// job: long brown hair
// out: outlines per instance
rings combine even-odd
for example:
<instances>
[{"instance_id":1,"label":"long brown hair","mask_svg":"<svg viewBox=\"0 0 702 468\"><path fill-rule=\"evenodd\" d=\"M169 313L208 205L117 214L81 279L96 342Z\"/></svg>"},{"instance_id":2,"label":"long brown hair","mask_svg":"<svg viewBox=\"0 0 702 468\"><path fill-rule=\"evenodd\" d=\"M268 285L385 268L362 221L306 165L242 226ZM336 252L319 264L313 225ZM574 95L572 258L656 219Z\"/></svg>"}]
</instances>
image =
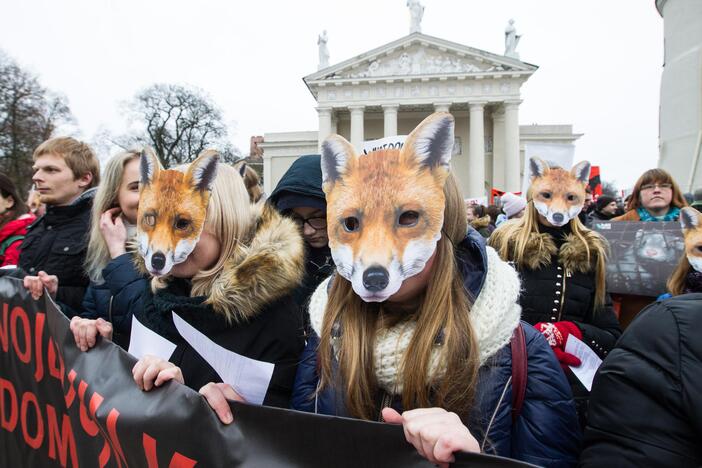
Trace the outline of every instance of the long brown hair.
<instances>
[{"instance_id":1,"label":"long brown hair","mask_svg":"<svg viewBox=\"0 0 702 468\"><path fill-rule=\"evenodd\" d=\"M684 252L676 267L667 282L667 287L671 295L675 296L684 294L686 280L689 273L691 272L692 268Z\"/></svg>"},{"instance_id":2,"label":"long brown hair","mask_svg":"<svg viewBox=\"0 0 702 468\"><path fill-rule=\"evenodd\" d=\"M3 198L12 197L14 204L8 211L6 215L0 216L0 226L4 225L5 223L15 219L29 211L22 197L18 195L17 188L10 178L5 173L0 173L0 193Z\"/></svg>"},{"instance_id":3,"label":"long brown hair","mask_svg":"<svg viewBox=\"0 0 702 468\"><path fill-rule=\"evenodd\" d=\"M467 228L463 199L453 176L449 175L444 186L445 204L443 234L438 242L433 273L424 293L420 298L417 310L411 317L417 324L398 371L398 377L402 382L402 403L405 410L438 405L466 418L471 405L479 364L479 350L469 315L471 303L455 260L455 246L464 238ZM330 291L322 325L319 358L321 379L320 390L328 386L341 385L345 393L347 408L352 416L368 420L377 417L374 398L378 388L374 365L374 347L376 331L387 324L379 319L384 304L365 303L354 293L350 282L338 275L334 280ZM432 353L439 335L443 335L441 361L444 365L434 382L430 380L429 372ZM333 333L338 323L342 332L337 349L340 380L334 381Z\"/></svg>"},{"instance_id":4,"label":"long brown hair","mask_svg":"<svg viewBox=\"0 0 702 468\"><path fill-rule=\"evenodd\" d=\"M671 205L681 208L688 205L678 185L669 173L663 169L655 168L646 171L640 176L635 185L630 198L625 209L628 211L642 207L640 194L642 185L668 183L672 185L672 196Z\"/></svg>"},{"instance_id":5,"label":"long brown hair","mask_svg":"<svg viewBox=\"0 0 702 468\"><path fill-rule=\"evenodd\" d=\"M521 269L528 268L530 258L539 254L533 250L535 246L529 245L533 235L539 233L539 216L529 193L529 200L523 217L507 221L494 231L488 243L495 248L502 260L514 262ZM605 304L606 286L605 282L607 249L606 243L599 234L585 227L577 216L569 221L572 234L584 244L588 262L595 261L595 272L596 286L594 306L596 310ZM545 246L538 245L538 251Z\"/></svg>"}]
</instances>

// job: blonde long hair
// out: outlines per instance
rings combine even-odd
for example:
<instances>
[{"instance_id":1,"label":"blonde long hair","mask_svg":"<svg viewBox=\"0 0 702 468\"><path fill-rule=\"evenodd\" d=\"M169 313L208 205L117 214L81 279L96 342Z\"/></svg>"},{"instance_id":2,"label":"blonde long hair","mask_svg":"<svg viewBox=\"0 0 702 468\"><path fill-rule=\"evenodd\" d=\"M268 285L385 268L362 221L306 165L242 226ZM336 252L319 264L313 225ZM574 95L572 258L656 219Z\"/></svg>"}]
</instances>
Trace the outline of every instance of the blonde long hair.
<instances>
[{"instance_id":1,"label":"blonde long hair","mask_svg":"<svg viewBox=\"0 0 702 468\"><path fill-rule=\"evenodd\" d=\"M87 275L91 281L99 284L103 283L102 271L111 259L107 245L99 228L101 215L107 210L118 206L118 197L125 167L130 161L140 158L140 151L132 150L119 153L110 158L106 164L102 176L102 182L98 187L92 204L90 235L84 264Z\"/></svg>"},{"instance_id":2,"label":"blonde long hair","mask_svg":"<svg viewBox=\"0 0 702 468\"><path fill-rule=\"evenodd\" d=\"M419 297L417 310L411 317L418 324L405 353L398 376L403 382L402 402L405 410L438 405L465 417L471 406L479 364L479 350L469 315L471 304L455 259L456 245L464 239L467 229L463 198L451 174L444 185L445 203L443 234L437 244L433 276L429 281L425 293ZM346 397L347 408L354 417L370 420L376 416L374 398L377 387L373 360L376 331L390 323L379 319L383 311L383 305L364 302L355 294L349 281L337 275L330 290L322 327L319 357L321 381L320 390L329 385L334 385L333 372L332 330L338 322L343 333L339 343L338 366ZM439 335L443 335L442 360L445 364L444 371L434 382L429 380L430 359Z\"/></svg>"},{"instance_id":3,"label":"blonde long hair","mask_svg":"<svg viewBox=\"0 0 702 468\"><path fill-rule=\"evenodd\" d=\"M533 245L533 235L539 233L539 216L532 199L530 190L527 196L529 200L523 217L507 221L494 231L488 243L495 248L502 260L514 262L520 270L528 268L530 258L540 253L545 246L539 237L540 245ZM595 276L596 282L595 301L594 305L596 310L604 305L606 292L606 266L607 248L605 242L600 235L584 226L577 216L569 221L571 232L584 246L588 263L595 261Z\"/></svg>"},{"instance_id":4,"label":"blonde long hair","mask_svg":"<svg viewBox=\"0 0 702 468\"><path fill-rule=\"evenodd\" d=\"M191 296L209 296L212 285L224 268L227 262L234 258L241 258L246 245L249 241L255 227L256 209L249 201L249 196L242 178L237 170L226 164L219 163L217 169L217 175L214 182L206 215L204 230L215 236L221 244L219 259L210 269L198 272L192 279Z\"/></svg>"},{"instance_id":5,"label":"blonde long hair","mask_svg":"<svg viewBox=\"0 0 702 468\"><path fill-rule=\"evenodd\" d=\"M671 295L675 296L684 294L686 281L688 274L692 271L692 267L689 262L686 253L684 252L677 265L667 282L667 287Z\"/></svg>"}]
</instances>

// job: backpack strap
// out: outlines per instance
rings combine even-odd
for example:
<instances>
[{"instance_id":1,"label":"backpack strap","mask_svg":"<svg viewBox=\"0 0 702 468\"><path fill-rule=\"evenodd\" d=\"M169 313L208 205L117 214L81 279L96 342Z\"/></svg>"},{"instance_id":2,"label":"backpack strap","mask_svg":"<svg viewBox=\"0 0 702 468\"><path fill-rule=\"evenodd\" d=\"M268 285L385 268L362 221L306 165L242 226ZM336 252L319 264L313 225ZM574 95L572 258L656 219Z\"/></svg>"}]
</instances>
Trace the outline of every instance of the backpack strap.
<instances>
[{"instance_id":1,"label":"backpack strap","mask_svg":"<svg viewBox=\"0 0 702 468\"><path fill-rule=\"evenodd\" d=\"M514 330L510 343L512 355L512 423L514 423L521 413L525 397L526 391L528 373L527 368L527 354L525 333L520 322L518 327Z\"/></svg>"},{"instance_id":2,"label":"backpack strap","mask_svg":"<svg viewBox=\"0 0 702 468\"><path fill-rule=\"evenodd\" d=\"M7 249L15 242L23 240L26 237L23 235L14 235L16 236L11 236L5 239L0 245L0 256L4 256Z\"/></svg>"}]
</instances>

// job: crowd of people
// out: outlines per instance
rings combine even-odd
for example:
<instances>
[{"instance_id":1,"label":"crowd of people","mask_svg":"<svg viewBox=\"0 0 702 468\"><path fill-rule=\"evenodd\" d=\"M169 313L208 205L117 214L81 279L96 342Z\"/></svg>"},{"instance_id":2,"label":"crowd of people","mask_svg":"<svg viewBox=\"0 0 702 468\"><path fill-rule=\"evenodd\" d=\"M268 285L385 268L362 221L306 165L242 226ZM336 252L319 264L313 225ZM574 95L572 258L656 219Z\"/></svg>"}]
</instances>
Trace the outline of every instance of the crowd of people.
<instances>
[{"instance_id":1,"label":"crowd of people","mask_svg":"<svg viewBox=\"0 0 702 468\"><path fill-rule=\"evenodd\" d=\"M0 256L3 268L14 268L35 299L48 291L70 321L76 344L84 352L104 338L128 351L133 319L177 345L170 359L143 356L132 369L136 386L147 392L174 380L202 393L224 424L236 423L226 400L244 400L182 336L174 325L173 312L219 345L242 356L274 364L274 371L262 404L402 425L408 442L426 459L445 466L457 451L473 451L513 458L542 466L700 465L701 404L695 399L702 354L697 334L702 298L702 219L665 170L646 170L626 201L603 195L594 200L588 186L589 162L562 169L535 158L528 163L532 184L524 196L506 193L497 206L466 205L450 166L454 121L449 113L435 113L410 133L402 150L380 150L359 158L349 142L334 134L323 143L321 154L297 158L268 197L263 193L257 173L243 163L233 167L218 161L217 153L206 150L188 165L165 171L149 147L116 154L101 168L90 146L67 136L43 142L34 153L32 198L23 197L10 179L0 173ZM607 243L591 226L602 221L680 221L687 248L668 284L668 296L647 306L623 333L606 283ZM604 360L590 393L573 372L582 362L565 348L570 336L580 339ZM689 201L694 208L702 206L702 189Z\"/></svg>"}]
</instances>

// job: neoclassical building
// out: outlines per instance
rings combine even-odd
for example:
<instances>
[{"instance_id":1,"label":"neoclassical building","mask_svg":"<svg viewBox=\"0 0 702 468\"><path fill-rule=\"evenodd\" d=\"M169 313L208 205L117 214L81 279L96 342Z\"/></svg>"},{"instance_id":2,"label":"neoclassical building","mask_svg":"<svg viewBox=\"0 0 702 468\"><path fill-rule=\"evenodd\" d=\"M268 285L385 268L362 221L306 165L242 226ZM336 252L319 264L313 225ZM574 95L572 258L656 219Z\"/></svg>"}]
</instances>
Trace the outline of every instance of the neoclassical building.
<instances>
[{"instance_id":1,"label":"neoclassical building","mask_svg":"<svg viewBox=\"0 0 702 468\"><path fill-rule=\"evenodd\" d=\"M524 146L528 141L572 144L581 135L573 134L571 125L519 125L519 108L522 102L520 88L538 68L514 57L499 55L416 32L337 64L326 66L302 79L317 102L319 125L317 130L306 132L265 133L261 146L264 152L264 188L269 194L296 156L317 152L322 141L330 134L337 133L345 137L359 150L363 142L398 135L406 135L433 111L450 111L456 120L453 167L466 197L485 197L491 188L516 192L521 190ZM324 55L320 50L320 61Z\"/></svg>"}]
</instances>

